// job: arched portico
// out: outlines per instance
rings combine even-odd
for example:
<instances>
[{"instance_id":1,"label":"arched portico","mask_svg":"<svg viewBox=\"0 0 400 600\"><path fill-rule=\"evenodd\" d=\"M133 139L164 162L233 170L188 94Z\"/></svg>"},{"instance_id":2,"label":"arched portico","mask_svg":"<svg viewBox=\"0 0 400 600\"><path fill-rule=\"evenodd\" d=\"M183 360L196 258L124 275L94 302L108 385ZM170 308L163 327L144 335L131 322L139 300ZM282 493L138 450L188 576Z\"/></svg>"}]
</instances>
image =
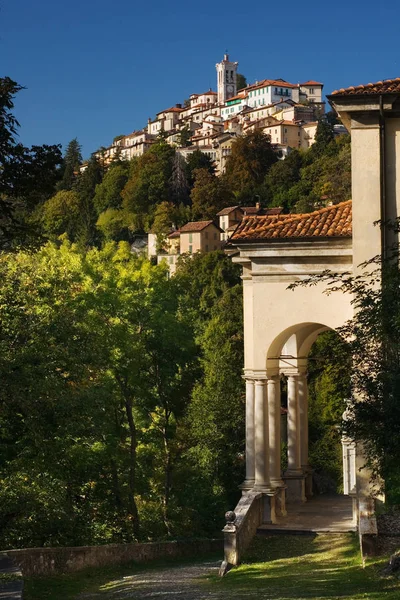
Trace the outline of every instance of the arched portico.
<instances>
[{"instance_id":1,"label":"arched portico","mask_svg":"<svg viewBox=\"0 0 400 600\"><path fill-rule=\"evenodd\" d=\"M265 372L245 370L246 390L246 477L242 490L259 489L269 493L275 492L277 514L285 514L285 501L296 502L305 502L312 494L312 471L308 457L308 388L307 375L308 355L312 346L319 334L330 329L326 324L305 322L285 328L271 343L266 353ZM281 376L287 377L287 459L288 468L285 473L281 474Z\"/></svg>"}]
</instances>

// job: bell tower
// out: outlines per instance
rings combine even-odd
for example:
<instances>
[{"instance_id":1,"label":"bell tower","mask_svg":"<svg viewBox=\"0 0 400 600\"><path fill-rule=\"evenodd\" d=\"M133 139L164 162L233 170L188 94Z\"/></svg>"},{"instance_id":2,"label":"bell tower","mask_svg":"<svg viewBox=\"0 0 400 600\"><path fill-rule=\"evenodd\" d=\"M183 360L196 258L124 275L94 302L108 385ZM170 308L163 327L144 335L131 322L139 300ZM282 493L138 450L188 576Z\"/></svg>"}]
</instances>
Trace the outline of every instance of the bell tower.
<instances>
[{"instance_id":1,"label":"bell tower","mask_svg":"<svg viewBox=\"0 0 400 600\"><path fill-rule=\"evenodd\" d=\"M237 73L238 62L230 62L228 53L225 53L222 61L216 64L217 76L218 104L223 104L228 100L236 95L237 91L236 73Z\"/></svg>"}]
</instances>

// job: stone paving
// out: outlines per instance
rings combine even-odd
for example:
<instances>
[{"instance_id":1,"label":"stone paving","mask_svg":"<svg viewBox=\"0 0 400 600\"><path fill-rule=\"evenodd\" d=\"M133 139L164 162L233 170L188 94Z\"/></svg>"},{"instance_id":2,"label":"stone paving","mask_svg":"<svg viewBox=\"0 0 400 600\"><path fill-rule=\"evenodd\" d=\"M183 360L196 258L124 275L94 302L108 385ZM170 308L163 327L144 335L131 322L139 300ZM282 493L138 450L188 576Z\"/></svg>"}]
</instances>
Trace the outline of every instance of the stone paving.
<instances>
[{"instance_id":1,"label":"stone paving","mask_svg":"<svg viewBox=\"0 0 400 600\"><path fill-rule=\"evenodd\" d=\"M287 534L292 533L344 533L357 531L353 521L352 510L352 499L347 496L336 495L332 496L326 495L312 497L308 502L301 504L292 504L287 506L287 517L279 517L276 524L262 525L259 529L259 533L263 533L267 535L280 532Z\"/></svg>"}]
</instances>

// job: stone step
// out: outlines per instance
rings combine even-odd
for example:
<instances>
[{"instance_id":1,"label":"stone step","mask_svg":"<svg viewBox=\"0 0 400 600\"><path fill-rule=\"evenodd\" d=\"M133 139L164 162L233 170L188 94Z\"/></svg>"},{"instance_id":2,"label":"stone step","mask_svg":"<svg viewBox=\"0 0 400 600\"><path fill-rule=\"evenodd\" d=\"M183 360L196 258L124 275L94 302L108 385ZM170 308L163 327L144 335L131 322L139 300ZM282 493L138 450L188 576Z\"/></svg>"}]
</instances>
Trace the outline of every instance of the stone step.
<instances>
[{"instance_id":1,"label":"stone step","mask_svg":"<svg viewBox=\"0 0 400 600\"><path fill-rule=\"evenodd\" d=\"M319 527L308 528L292 527L289 526L283 527L279 525L263 524L257 530L257 535L265 536L274 535L317 535L328 534L339 535L349 533L357 532L357 527L325 527L327 528Z\"/></svg>"}]
</instances>

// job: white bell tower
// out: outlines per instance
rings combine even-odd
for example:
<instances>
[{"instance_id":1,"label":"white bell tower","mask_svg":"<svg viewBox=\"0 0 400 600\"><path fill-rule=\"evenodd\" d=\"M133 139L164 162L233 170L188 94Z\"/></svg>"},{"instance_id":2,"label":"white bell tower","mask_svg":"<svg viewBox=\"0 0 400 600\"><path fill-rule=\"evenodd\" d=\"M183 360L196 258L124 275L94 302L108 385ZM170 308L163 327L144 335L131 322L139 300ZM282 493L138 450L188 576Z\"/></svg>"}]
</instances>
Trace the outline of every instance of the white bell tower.
<instances>
[{"instance_id":1,"label":"white bell tower","mask_svg":"<svg viewBox=\"0 0 400 600\"><path fill-rule=\"evenodd\" d=\"M238 62L230 62L228 53L225 53L222 61L216 64L217 76L218 104L223 104L228 100L236 95L237 91L236 73L237 73Z\"/></svg>"}]
</instances>

